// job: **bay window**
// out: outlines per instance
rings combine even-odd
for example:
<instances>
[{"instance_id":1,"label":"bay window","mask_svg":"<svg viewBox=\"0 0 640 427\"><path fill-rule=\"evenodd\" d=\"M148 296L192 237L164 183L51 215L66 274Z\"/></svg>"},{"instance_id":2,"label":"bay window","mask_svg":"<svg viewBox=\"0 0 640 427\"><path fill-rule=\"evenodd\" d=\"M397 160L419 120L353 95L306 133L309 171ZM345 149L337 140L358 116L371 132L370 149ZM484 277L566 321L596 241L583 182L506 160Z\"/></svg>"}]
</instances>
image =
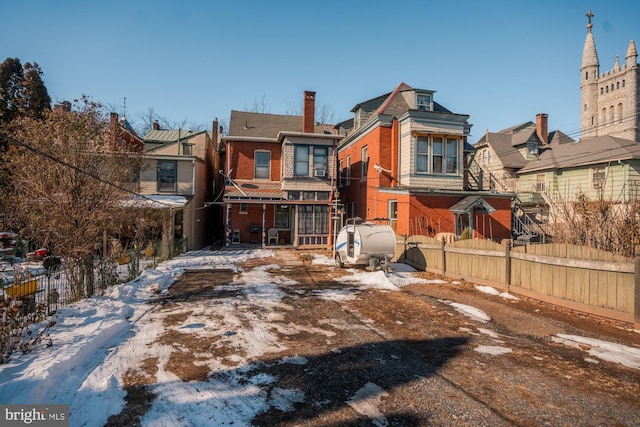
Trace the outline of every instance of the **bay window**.
<instances>
[{"instance_id":1,"label":"bay window","mask_svg":"<svg viewBox=\"0 0 640 427\"><path fill-rule=\"evenodd\" d=\"M459 174L458 150L459 140L454 138L448 138L432 136L418 136L415 140L414 152L415 156L415 173L445 174Z\"/></svg>"}]
</instances>

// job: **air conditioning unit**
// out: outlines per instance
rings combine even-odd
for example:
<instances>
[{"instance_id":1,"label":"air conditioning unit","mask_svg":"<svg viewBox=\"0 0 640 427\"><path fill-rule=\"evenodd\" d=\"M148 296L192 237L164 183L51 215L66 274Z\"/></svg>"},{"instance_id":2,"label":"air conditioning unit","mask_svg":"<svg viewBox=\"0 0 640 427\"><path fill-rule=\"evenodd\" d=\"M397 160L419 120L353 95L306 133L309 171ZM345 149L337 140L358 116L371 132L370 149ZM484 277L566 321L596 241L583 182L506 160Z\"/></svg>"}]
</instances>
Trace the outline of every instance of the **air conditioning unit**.
<instances>
[{"instance_id":1,"label":"air conditioning unit","mask_svg":"<svg viewBox=\"0 0 640 427\"><path fill-rule=\"evenodd\" d=\"M314 169L314 177L325 177L326 175L326 170L324 169Z\"/></svg>"},{"instance_id":2,"label":"air conditioning unit","mask_svg":"<svg viewBox=\"0 0 640 427\"><path fill-rule=\"evenodd\" d=\"M603 182L601 181L594 181L593 184L593 189L602 189L603 187Z\"/></svg>"}]
</instances>

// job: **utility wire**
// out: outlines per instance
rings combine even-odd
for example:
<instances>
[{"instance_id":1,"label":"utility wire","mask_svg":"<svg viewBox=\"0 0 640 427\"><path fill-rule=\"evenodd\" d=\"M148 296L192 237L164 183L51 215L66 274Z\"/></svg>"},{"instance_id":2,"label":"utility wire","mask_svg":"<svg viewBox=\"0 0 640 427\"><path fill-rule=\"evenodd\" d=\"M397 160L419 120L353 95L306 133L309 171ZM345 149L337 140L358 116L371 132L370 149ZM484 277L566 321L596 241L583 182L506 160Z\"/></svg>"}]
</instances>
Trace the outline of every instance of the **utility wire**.
<instances>
[{"instance_id":1,"label":"utility wire","mask_svg":"<svg viewBox=\"0 0 640 427\"><path fill-rule=\"evenodd\" d=\"M0 138L6 141L25 148L30 151L38 155L46 158L54 162L62 165L87 176L101 183L118 189L129 194L140 197L151 202L156 203L170 207L174 207L174 206L164 202L156 200L113 183L104 180L100 177L90 172L84 170L78 167L29 145L23 142L4 134L0 134Z\"/></svg>"}]
</instances>

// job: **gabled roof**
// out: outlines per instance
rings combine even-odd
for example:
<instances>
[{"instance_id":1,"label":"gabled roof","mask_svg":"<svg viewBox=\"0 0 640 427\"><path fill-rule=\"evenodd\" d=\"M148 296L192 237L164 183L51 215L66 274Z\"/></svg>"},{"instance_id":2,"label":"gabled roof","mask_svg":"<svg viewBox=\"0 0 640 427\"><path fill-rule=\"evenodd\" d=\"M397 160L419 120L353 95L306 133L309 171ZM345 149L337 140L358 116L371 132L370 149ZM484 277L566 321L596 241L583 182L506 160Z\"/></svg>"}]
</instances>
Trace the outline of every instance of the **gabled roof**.
<instances>
[{"instance_id":1,"label":"gabled roof","mask_svg":"<svg viewBox=\"0 0 640 427\"><path fill-rule=\"evenodd\" d=\"M562 134L549 144L543 147L537 160L530 162L517 173L523 173L542 170L569 168L606 163L614 161L635 159L640 161L640 143L630 140L608 136L600 136L584 139L577 142L569 143L566 135Z\"/></svg>"},{"instance_id":2,"label":"gabled roof","mask_svg":"<svg viewBox=\"0 0 640 427\"><path fill-rule=\"evenodd\" d=\"M497 133L487 132L473 147L480 148L488 145L501 162L504 168L515 169L519 169L526 165L526 160L520 153L516 147L526 142L531 135L531 131L524 130L514 131L514 129L523 129L519 126L507 129ZM514 140L519 142L514 144ZM533 132L535 133L535 128Z\"/></svg>"},{"instance_id":3,"label":"gabled roof","mask_svg":"<svg viewBox=\"0 0 640 427\"><path fill-rule=\"evenodd\" d=\"M472 213L474 209L488 213L492 213L497 210L493 207L480 196L467 196L449 208L451 212L462 214L465 213Z\"/></svg>"},{"instance_id":4,"label":"gabled roof","mask_svg":"<svg viewBox=\"0 0 640 427\"><path fill-rule=\"evenodd\" d=\"M246 137L269 138L275 139L279 132L303 132L303 116L293 115L282 115L262 113L248 112L232 110L231 115L228 135L225 139L232 137ZM315 124L313 132L322 134L335 133L334 125L324 124Z\"/></svg>"},{"instance_id":5,"label":"gabled roof","mask_svg":"<svg viewBox=\"0 0 640 427\"><path fill-rule=\"evenodd\" d=\"M537 134L536 126L533 122L529 121L502 130L496 133L487 132L474 146L477 149L486 145L490 146L502 164L504 168L515 169L520 169L526 166L529 161L523 157L518 149L530 142L537 144L540 150L544 150L552 144L562 144L576 141L560 131L554 131L549 133L548 142L544 143Z\"/></svg>"}]
</instances>

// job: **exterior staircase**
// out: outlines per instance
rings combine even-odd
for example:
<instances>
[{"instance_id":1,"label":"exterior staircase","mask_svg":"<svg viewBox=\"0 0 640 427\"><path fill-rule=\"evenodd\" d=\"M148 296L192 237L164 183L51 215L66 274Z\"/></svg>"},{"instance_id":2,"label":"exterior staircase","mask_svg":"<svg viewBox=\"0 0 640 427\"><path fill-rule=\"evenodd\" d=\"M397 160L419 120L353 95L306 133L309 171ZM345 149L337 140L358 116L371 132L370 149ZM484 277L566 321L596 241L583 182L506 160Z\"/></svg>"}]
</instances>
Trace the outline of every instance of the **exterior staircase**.
<instances>
[{"instance_id":1,"label":"exterior staircase","mask_svg":"<svg viewBox=\"0 0 640 427\"><path fill-rule=\"evenodd\" d=\"M555 215L559 213L557 206L558 194L547 191L544 185L538 186L530 192L518 192L517 178L500 176L473 160L467 171L467 184L469 190L488 191L498 193L512 193L514 197L512 205L512 239L522 243L539 242L545 242L550 238L546 226L551 215Z\"/></svg>"}]
</instances>

